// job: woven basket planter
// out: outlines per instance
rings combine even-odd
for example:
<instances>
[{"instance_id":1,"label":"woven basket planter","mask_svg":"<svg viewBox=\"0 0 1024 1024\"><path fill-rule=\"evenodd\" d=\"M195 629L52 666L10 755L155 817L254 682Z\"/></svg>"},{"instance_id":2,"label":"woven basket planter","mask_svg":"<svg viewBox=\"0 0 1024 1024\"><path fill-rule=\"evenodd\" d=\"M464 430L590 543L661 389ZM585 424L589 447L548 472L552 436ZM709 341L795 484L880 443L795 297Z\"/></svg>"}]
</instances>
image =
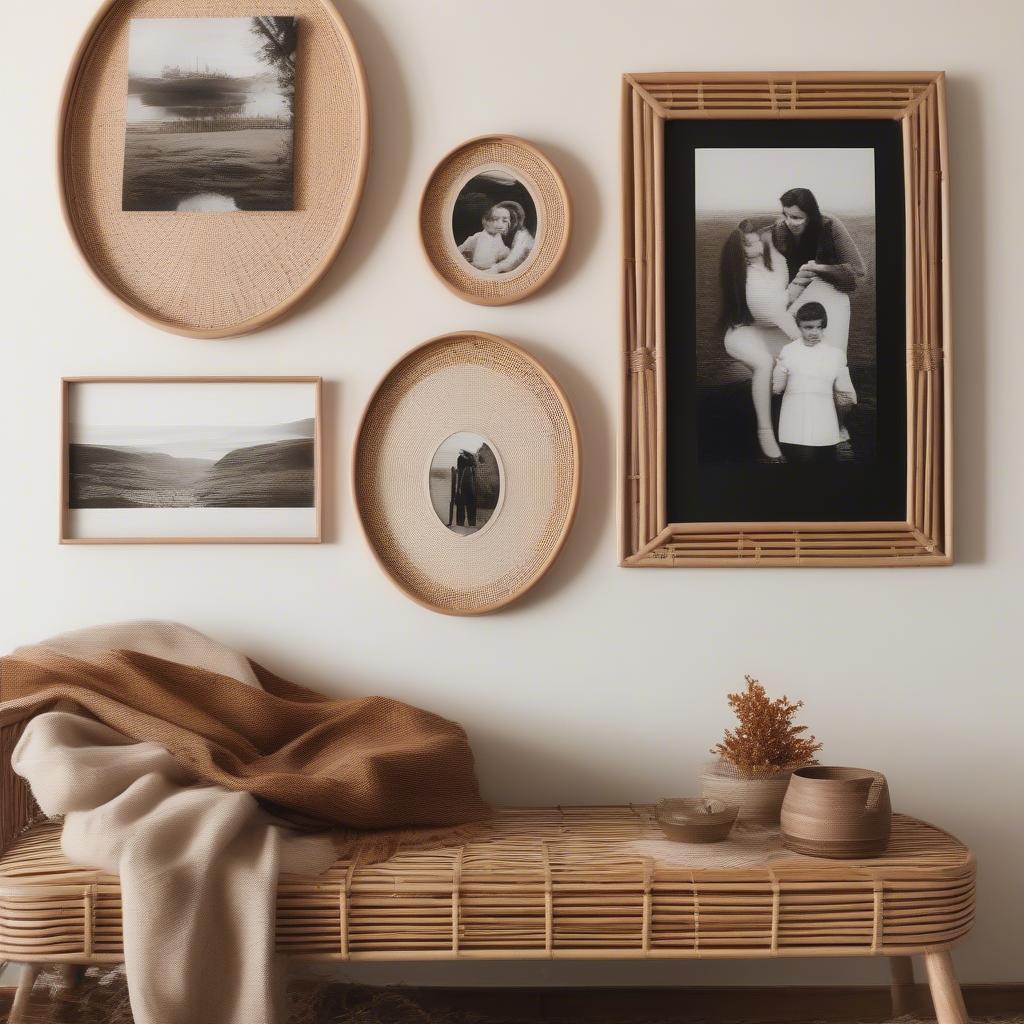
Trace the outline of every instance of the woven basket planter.
<instances>
[{"instance_id":1,"label":"woven basket planter","mask_svg":"<svg viewBox=\"0 0 1024 1024\"><path fill-rule=\"evenodd\" d=\"M794 772L783 805L781 819L783 843L790 850L812 856L842 858L877 856L885 850L890 836L892 812L887 782L882 774L874 770L831 766L809 766Z\"/></svg>"},{"instance_id":2,"label":"woven basket planter","mask_svg":"<svg viewBox=\"0 0 1024 1024\"><path fill-rule=\"evenodd\" d=\"M737 822L765 827L779 826L782 806L793 770L783 770L774 775L762 778L749 778L743 775L731 764L725 760L708 763L701 776L702 796L739 806Z\"/></svg>"}]
</instances>

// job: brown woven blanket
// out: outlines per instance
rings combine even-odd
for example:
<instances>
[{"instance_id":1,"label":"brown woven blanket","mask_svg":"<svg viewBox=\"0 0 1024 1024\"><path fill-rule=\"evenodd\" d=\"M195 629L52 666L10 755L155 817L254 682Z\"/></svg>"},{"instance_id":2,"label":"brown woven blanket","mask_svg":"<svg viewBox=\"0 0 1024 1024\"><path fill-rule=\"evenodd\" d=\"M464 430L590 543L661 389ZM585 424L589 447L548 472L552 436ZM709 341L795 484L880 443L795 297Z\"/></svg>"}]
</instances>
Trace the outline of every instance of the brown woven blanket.
<instances>
[{"instance_id":1,"label":"brown woven blanket","mask_svg":"<svg viewBox=\"0 0 1024 1024\"><path fill-rule=\"evenodd\" d=\"M302 829L333 828L339 854L374 860L390 854L399 842L417 843L458 836L458 826L486 819L490 811L478 792L472 753L463 729L458 724L395 700L377 696L334 700L278 677L245 658L210 669L211 658L224 656L220 647L204 649L207 638L174 624L138 623L139 634L147 639L130 650L106 647L102 628L24 648L0 660L0 726L69 701L128 738L161 744L194 779L253 794L269 810Z\"/></svg>"}]
</instances>

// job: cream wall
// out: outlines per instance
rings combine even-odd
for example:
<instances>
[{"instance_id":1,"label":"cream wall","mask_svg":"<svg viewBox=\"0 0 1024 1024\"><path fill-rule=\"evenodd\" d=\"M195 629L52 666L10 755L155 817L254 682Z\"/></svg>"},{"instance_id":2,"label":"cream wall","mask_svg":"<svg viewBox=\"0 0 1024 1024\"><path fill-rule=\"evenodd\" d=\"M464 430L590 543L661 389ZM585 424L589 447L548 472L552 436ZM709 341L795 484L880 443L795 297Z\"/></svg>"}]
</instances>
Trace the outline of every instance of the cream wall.
<instances>
[{"instance_id":1,"label":"cream wall","mask_svg":"<svg viewBox=\"0 0 1024 1024\"><path fill-rule=\"evenodd\" d=\"M3 178L5 283L0 393L5 471L0 516L0 649L85 624L143 616L179 619L243 649L280 672L337 694L388 693L457 718L469 729L486 795L500 803L639 801L694 791L698 766L728 720L724 694L754 672L774 691L801 697L828 762L874 766L887 772L898 808L943 823L977 848L980 866L978 926L955 956L965 982L1024 981L1020 866L1024 815L1020 652L1023 350L1017 301L1022 291L1021 7L1013 0L862 0L858 3L519 0L514 6L479 0L339 0L368 70L376 139L362 209L338 262L299 313L246 340L201 343L161 333L128 315L91 282L59 220L53 168L53 124L65 65L94 9L92 0L10 5L3 75L8 102ZM957 565L949 569L850 571L628 571L616 567L614 458L618 392L619 88L624 70L761 69L945 69L949 74L956 342ZM499 615L468 621L431 614L404 598L378 570L358 530L348 485L349 455L359 411L386 367L410 346L437 334L471 326L526 344L562 382L577 410L585 449L584 486L577 526L555 567L527 598ZM62 374L218 374L321 374L327 382L327 543L320 547L57 546L58 379ZM564 172L577 216L567 259L549 287L520 305L491 309L462 303L437 282L420 253L416 213L420 190L437 159L455 143L486 131L517 133L539 144ZM776 964L516 965L362 969L359 977L463 983L868 983L884 979L884 966L855 960Z\"/></svg>"}]
</instances>

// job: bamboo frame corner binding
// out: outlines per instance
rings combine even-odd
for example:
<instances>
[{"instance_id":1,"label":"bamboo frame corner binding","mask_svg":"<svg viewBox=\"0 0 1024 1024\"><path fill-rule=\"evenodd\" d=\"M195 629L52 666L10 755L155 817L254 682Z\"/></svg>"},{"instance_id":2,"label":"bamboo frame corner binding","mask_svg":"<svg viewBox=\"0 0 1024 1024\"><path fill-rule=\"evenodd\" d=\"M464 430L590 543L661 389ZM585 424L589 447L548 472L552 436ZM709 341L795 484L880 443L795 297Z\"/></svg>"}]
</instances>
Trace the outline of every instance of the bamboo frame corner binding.
<instances>
[{"instance_id":1,"label":"bamboo frame corner binding","mask_svg":"<svg viewBox=\"0 0 1024 1024\"><path fill-rule=\"evenodd\" d=\"M266 376L136 376L132 377L96 376L64 377L60 378L60 477L58 488L60 499L58 541L60 545L135 544L318 544L323 542L324 493L323 478L323 379L319 376ZM137 384L188 383L254 384L295 383L312 385L314 392L314 480L315 532L309 536L173 536L73 537L70 528L69 488L70 456L70 390L75 385L96 383L133 383Z\"/></svg>"},{"instance_id":2,"label":"bamboo frame corner binding","mask_svg":"<svg viewBox=\"0 0 1024 1024\"><path fill-rule=\"evenodd\" d=\"M623 304L622 422L619 451L619 564L626 567L823 566L842 567L947 565L952 563L952 454L951 319L948 154L944 72L822 72L693 73L626 74L622 86ZM666 498L664 316L664 125L668 119L896 119L902 126L906 202L907 513L904 521L858 522L744 522L668 523Z\"/></svg>"}]
</instances>

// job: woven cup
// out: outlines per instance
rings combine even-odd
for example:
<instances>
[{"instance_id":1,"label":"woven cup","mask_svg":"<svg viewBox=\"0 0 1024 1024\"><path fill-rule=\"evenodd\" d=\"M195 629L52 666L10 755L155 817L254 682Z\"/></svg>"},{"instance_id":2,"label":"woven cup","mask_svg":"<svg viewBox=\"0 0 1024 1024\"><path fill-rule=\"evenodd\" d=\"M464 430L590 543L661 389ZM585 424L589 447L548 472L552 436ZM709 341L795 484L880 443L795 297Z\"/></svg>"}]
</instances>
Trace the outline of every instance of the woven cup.
<instances>
[{"instance_id":1,"label":"woven cup","mask_svg":"<svg viewBox=\"0 0 1024 1024\"><path fill-rule=\"evenodd\" d=\"M781 823L784 846L796 852L831 858L851 858L877 855L886 849L891 829L891 806L887 783L882 773L867 769L827 766L810 766L794 771L782 808Z\"/></svg>"}]
</instances>

